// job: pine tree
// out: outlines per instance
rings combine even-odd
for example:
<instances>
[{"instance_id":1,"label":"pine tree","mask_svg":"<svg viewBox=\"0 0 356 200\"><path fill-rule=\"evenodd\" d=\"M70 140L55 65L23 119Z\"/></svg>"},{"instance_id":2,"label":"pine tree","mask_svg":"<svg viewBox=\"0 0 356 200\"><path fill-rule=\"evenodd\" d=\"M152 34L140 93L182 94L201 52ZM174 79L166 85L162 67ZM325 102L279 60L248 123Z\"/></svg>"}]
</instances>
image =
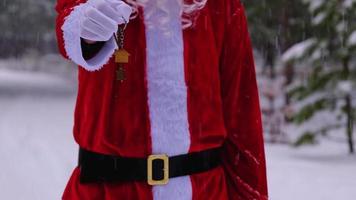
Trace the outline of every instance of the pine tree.
<instances>
[{"instance_id":1,"label":"pine tree","mask_svg":"<svg viewBox=\"0 0 356 200\"><path fill-rule=\"evenodd\" d=\"M293 116L293 121L300 125L309 120L318 113L326 111L336 119L335 124L323 124L320 120L321 126L318 130L309 130L297 140L296 145L300 145L310 142L314 142L319 135L324 135L334 129L345 128L350 153L354 153L353 134L353 126L355 122L355 108L352 103L355 97L356 67L351 55L355 55L356 47L356 0L303 0L309 7L309 12L313 17L311 23L313 36L295 45L285 52L283 56L283 60L290 63L302 60L310 65L308 71L309 77L288 93L297 101L303 101L305 105Z\"/></svg>"}]
</instances>

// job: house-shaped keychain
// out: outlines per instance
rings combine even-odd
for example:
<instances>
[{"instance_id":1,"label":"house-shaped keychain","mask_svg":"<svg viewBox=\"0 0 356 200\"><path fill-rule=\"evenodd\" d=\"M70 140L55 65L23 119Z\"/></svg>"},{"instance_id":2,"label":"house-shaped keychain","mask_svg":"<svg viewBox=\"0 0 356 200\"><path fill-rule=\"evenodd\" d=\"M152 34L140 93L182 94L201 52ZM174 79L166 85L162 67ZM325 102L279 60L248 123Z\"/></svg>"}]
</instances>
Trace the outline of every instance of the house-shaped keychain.
<instances>
[{"instance_id":1,"label":"house-shaped keychain","mask_svg":"<svg viewBox=\"0 0 356 200\"><path fill-rule=\"evenodd\" d=\"M115 61L118 65L118 68L116 72L116 80L123 82L126 78L125 72L124 65L125 64L129 63L129 58L130 54L124 49L117 49L115 53Z\"/></svg>"},{"instance_id":2,"label":"house-shaped keychain","mask_svg":"<svg viewBox=\"0 0 356 200\"><path fill-rule=\"evenodd\" d=\"M119 64L127 64L129 62L129 58L130 54L124 49L120 49L116 51L115 54L115 62Z\"/></svg>"},{"instance_id":3,"label":"house-shaped keychain","mask_svg":"<svg viewBox=\"0 0 356 200\"><path fill-rule=\"evenodd\" d=\"M118 68L116 71L116 80L122 82L127 79L126 78L124 66L125 64L129 63L129 58L130 54L124 48L124 32L126 25L126 23L124 28L120 28L120 26L119 26L117 34L115 35L115 39L118 46L118 48L115 52L115 61L117 64Z\"/></svg>"}]
</instances>

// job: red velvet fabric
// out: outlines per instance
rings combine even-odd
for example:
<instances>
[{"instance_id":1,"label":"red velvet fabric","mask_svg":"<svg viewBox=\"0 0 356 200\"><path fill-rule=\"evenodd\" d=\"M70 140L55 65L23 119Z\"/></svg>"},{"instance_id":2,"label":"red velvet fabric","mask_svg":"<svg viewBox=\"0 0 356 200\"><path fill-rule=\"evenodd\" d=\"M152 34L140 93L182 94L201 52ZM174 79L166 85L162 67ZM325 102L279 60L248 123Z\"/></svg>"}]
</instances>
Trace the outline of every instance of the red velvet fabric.
<instances>
[{"instance_id":1,"label":"red velvet fabric","mask_svg":"<svg viewBox=\"0 0 356 200\"><path fill-rule=\"evenodd\" d=\"M239 0L208 0L207 6L201 11L194 27L183 30L184 40L185 76L188 93L188 117L191 140L190 152L200 151L206 149L223 145L225 150L222 154L223 165L213 170L191 176L193 195L193 200L250 200L254 199L267 200L267 188L265 158L259 102L252 51L244 9ZM129 23L126 33L125 48L131 53L130 62L126 67L127 79L124 83L119 83L114 80L116 67L113 58L99 71L89 72L79 66L78 85L78 92L73 133L76 141L81 147L97 152L124 156L145 157L151 154L151 145L150 126L147 95L145 27L141 12L139 17ZM80 169L75 168L65 190L62 198L66 200L109 200L122 199L139 200L153 200L151 188L145 182L80 184L79 179ZM64 46L63 33L61 29L66 17L74 7L86 0L58 0L56 9L58 13L57 22L57 33L60 52L67 58Z\"/></svg>"}]
</instances>

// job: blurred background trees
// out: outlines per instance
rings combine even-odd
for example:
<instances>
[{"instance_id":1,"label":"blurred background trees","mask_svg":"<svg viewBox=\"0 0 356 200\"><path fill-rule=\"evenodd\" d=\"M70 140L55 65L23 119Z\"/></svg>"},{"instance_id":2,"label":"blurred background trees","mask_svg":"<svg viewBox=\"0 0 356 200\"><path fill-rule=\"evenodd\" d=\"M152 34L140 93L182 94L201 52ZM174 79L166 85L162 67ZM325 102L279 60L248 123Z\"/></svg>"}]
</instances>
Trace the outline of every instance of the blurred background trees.
<instances>
[{"instance_id":1,"label":"blurred background trees","mask_svg":"<svg viewBox=\"0 0 356 200\"><path fill-rule=\"evenodd\" d=\"M0 34L0 54L1 58L6 58L16 56L16 57L24 55L27 52L33 50L38 51L38 53L45 53L56 52L54 29L54 20L55 16L54 7L55 0L2 0L0 4L0 25L1 29Z\"/></svg>"},{"instance_id":2,"label":"blurred background trees","mask_svg":"<svg viewBox=\"0 0 356 200\"><path fill-rule=\"evenodd\" d=\"M356 0L272 0L266 1L250 0L245 2L250 23L250 29L254 45L262 57L262 69L259 80L262 97L262 105L266 131L269 136L268 139L273 142L284 142L293 143L297 146L310 143L316 143L319 136L333 137L333 130L342 130L345 134L345 141L348 146L350 154L354 152L353 136L356 111L355 106L356 90L356 64L354 59L356 43ZM299 126L304 126L304 130L293 140L285 139L285 127L294 122ZM337 134L336 138L340 140L344 137Z\"/></svg>"},{"instance_id":3,"label":"blurred background trees","mask_svg":"<svg viewBox=\"0 0 356 200\"><path fill-rule=\"evenodd\" d=\"M321 121L318 129L305 133L297 142L297 144L302 144L306 142L313 142L314 138L319 135L325 135L332 130L343 128L346 134L350 153L354 153L353 134L353 125L356 112L352 102L355 97L355 93L354 89L356 80L356 72L355 63L351 60L353 55L355 55L356 45L356 6L355 1L349 0L342 1L338 0L317 1L309 0L304 0L308 7L309 13L313 16L311 20L312 35L301 43L306 44L304 51L297 57L292 56L284 59L287 62L298 62L308 63L309 69L309 75L305 83L300 83L288 93L294 97L295 101L309 101L296 114L293 119L296 123L301 124L317 114L323 112L334 118L332 123Z\"/></svg>"}]
</instances>

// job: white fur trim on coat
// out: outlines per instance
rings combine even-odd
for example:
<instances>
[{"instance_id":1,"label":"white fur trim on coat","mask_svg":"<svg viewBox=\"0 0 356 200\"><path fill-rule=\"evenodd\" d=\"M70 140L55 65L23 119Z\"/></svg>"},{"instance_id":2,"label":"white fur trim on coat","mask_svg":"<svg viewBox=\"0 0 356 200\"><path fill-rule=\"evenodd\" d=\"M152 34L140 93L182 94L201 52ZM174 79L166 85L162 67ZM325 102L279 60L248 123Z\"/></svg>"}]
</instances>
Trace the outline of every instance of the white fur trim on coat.
<instances>
[{"instance_id":1,"label":"white fur trim on coat","mask_svg":"<svg viewBox=\"0 0 356 200\"><path fill-rule=\"evenodd\" d=\"M115 40L113 37L108 41L105 44L99 52L92 58L88 60L85 60L82 55L81 41L80 32L80 16L83 11L88 4L83 3L73 8L75 9L67 16L63 25L62 28L64 40L64 46L68 57L75 63L81 66L89 71L93 71L101 69L109 60L112 56L116 48Z\"/></svg>"},{"instance_id":2,"label":"white fur trim on coat","mask_svg":"<svg viewBox=\"0 0 356 200\"><path fill-rule=\"evenodd\" d=\"M148 100L151 128L152 148L153 154L166 154L170 156L188 153L191 145L188 117L187 98L187 88L185 80L183 37L181 19L180 6L177 1L166 1L168 5L166 7L171 16L165 25L169 31L169 35L157 28L146 25L150 23L159 21L163 14L155 8L156 3L149 3L144 7L146 28L147 76ZM168 185L156 186L153 187L153 200L192 200L192 186L190 176L180 176L182 177L170 178Z\"/></svg>"}]
</instances>

